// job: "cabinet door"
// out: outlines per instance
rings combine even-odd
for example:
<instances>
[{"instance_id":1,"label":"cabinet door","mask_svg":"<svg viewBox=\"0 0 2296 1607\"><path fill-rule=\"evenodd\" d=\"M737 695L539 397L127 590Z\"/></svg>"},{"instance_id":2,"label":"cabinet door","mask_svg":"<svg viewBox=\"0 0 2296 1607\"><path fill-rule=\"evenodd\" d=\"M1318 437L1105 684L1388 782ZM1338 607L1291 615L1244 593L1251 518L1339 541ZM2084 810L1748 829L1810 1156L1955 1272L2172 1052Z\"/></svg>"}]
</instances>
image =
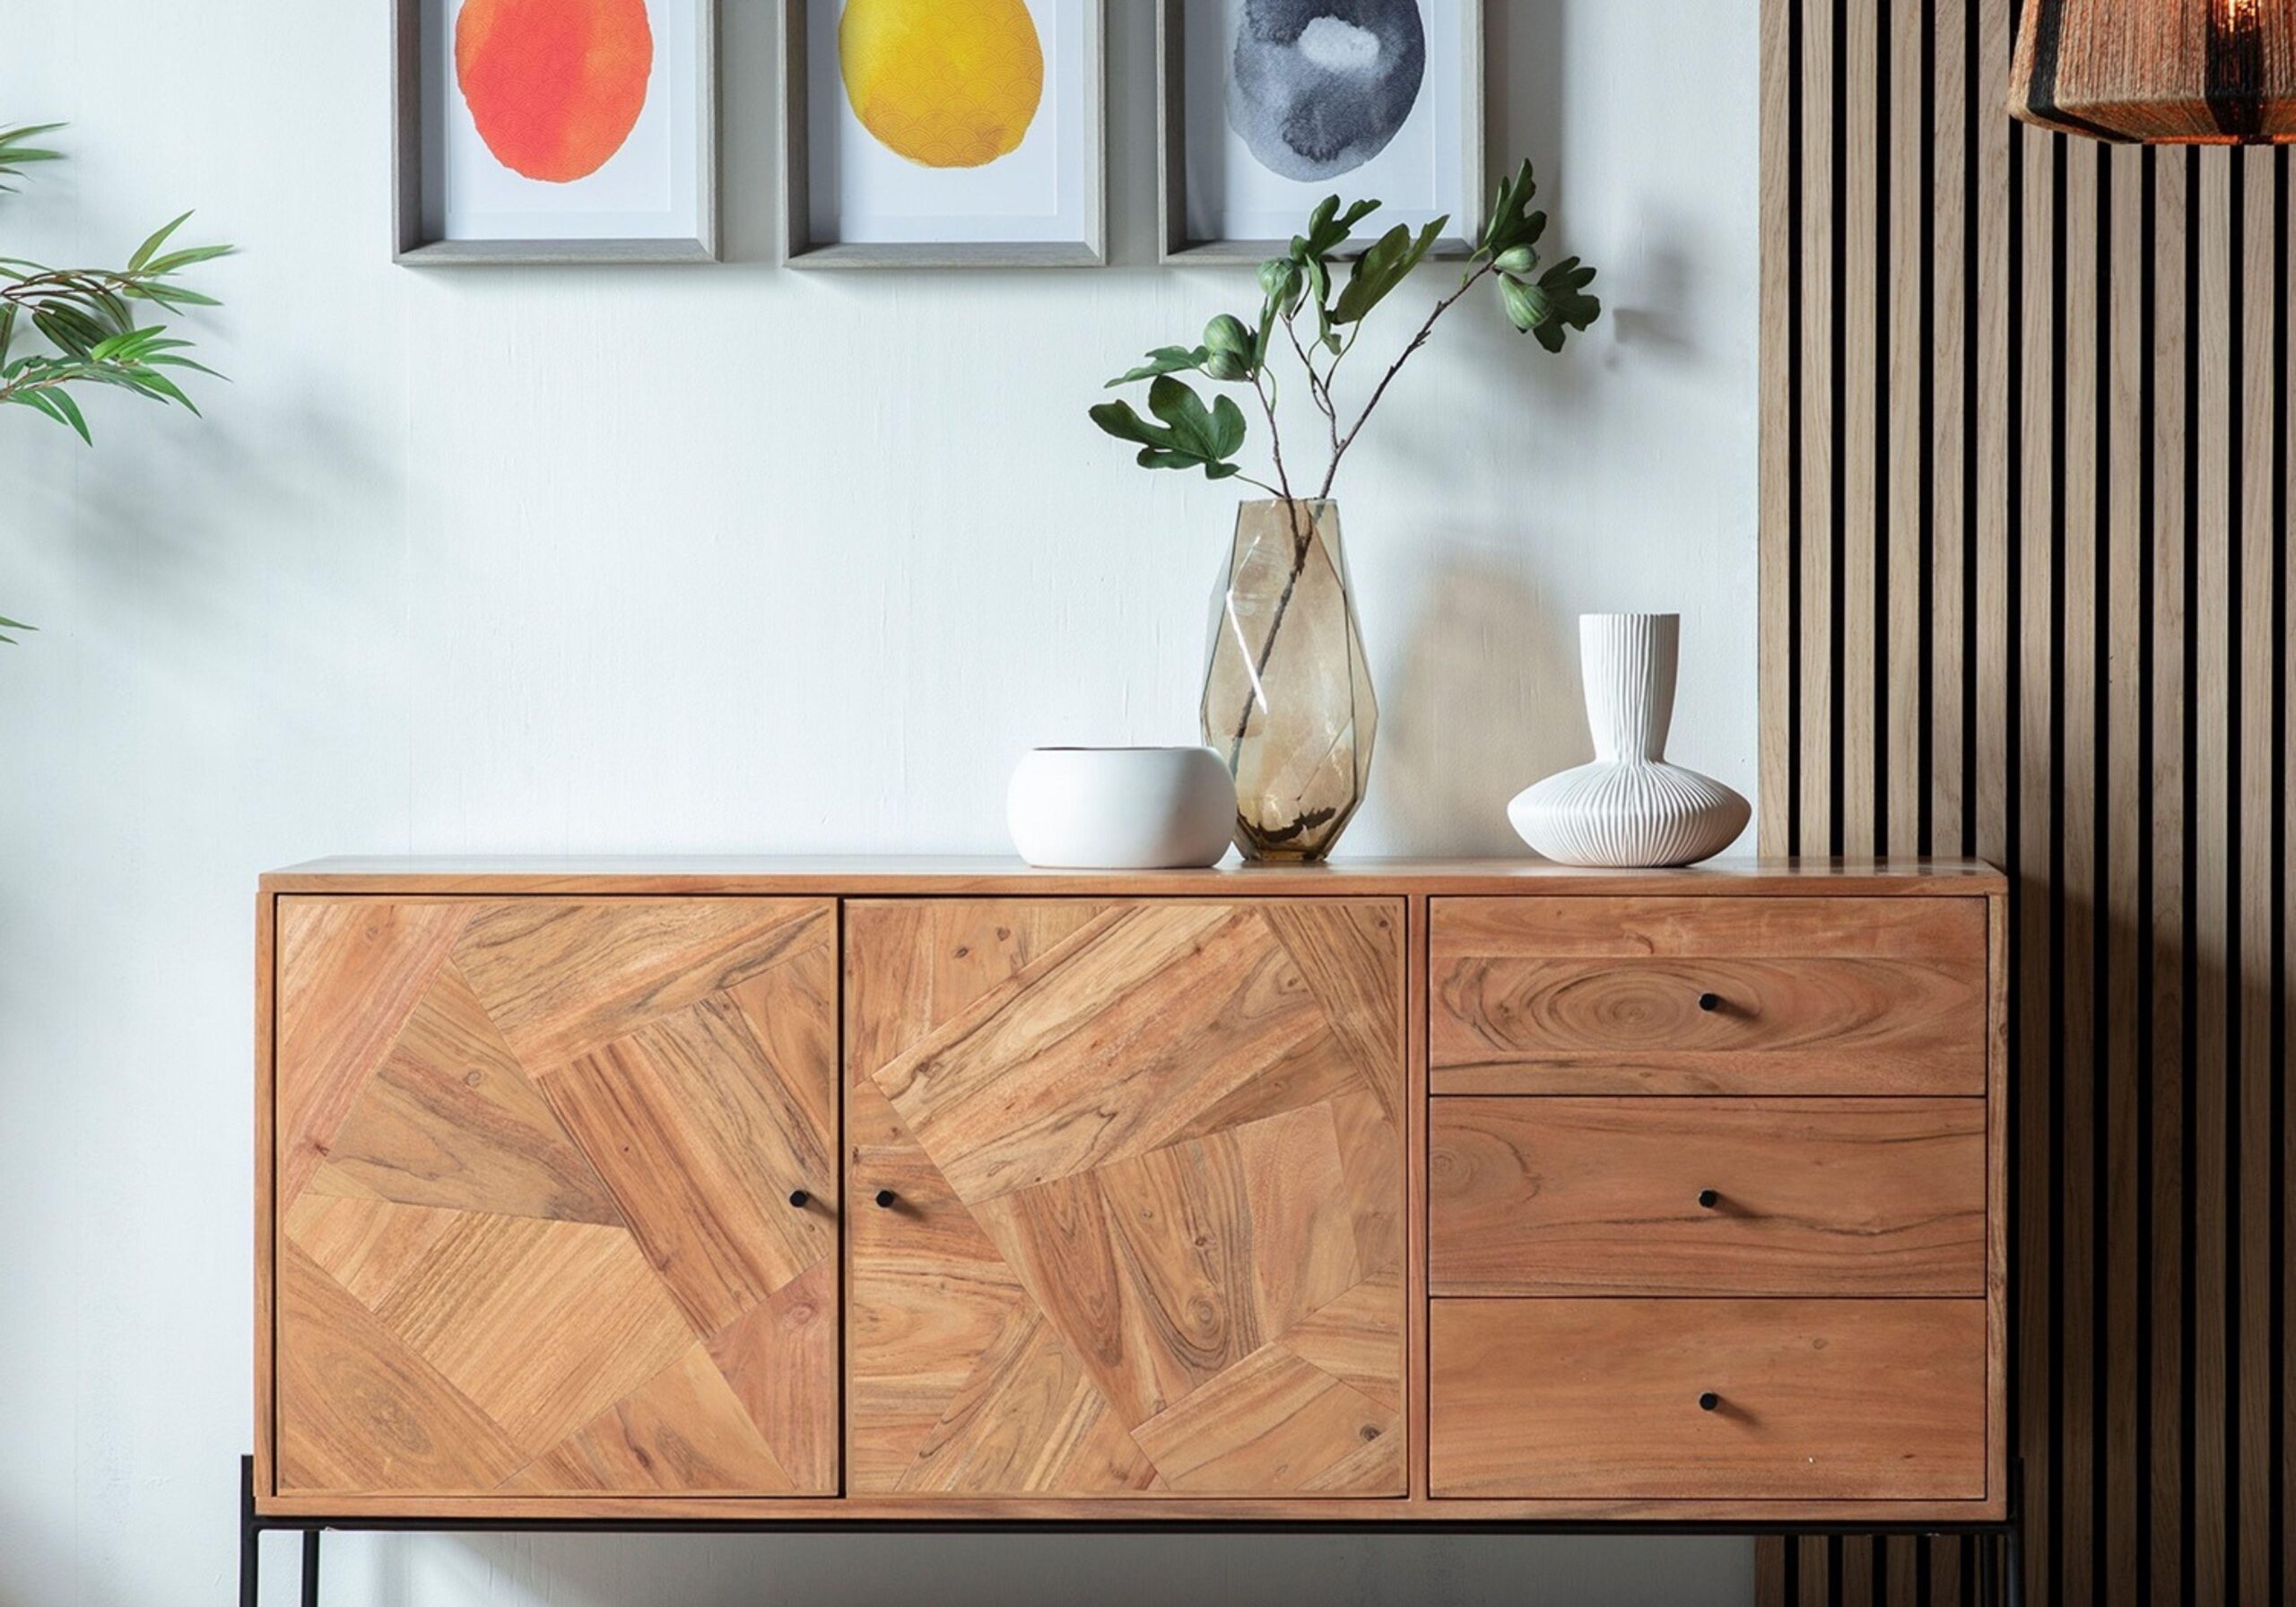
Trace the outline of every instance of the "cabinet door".
<instances>
[{"instance_id":1,"label":"cabinet door","mask_svg":"<svg viewBox=\"0 0 2296 1607\"><path fill-rule=\"evenodd\" d=\"M852 1491L1058 1495L1399 1495L1405 1491L1403 1422L1402 909L1396 901L1127 902L995 900L851 904L848 911L850 1323L848 1469Z\"/></svg>"},{"instance_id":2,"label":"cabinet door","mask_svg":"<svg viewBox=\"0 0 2296 1607\"><path fill-rule=\"evenodd\" d=\"M277 1487L282 1493L599 1495L834 1493L838 1480L834 907L823 902L730 899L428 900L286 897L277 907L274 1194Z\"/></svg>"}]
</instances>

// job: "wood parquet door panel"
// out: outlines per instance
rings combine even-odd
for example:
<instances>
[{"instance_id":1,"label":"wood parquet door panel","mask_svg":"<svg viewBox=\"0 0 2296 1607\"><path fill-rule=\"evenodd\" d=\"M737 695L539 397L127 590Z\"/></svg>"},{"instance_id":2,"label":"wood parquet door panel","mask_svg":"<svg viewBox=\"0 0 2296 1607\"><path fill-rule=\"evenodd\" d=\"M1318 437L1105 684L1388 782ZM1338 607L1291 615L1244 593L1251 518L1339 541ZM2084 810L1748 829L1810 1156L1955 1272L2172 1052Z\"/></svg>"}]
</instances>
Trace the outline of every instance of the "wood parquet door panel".
<instances>
[{"instance_id":1,"label":"wood parquet door panel","mask_svg":"<svg viewBox=\"0 0 2296 1607\"><path fill-rule=\"evenodd\" d=\"M829 901L762 899L289 899L280 900L278 958L278 1488L293 1494L829 1495L838 1490L834 908Z\"/></svg>"},{"instance_id":2,"label":"wood parquet door panel","mask_svg":"<svg viewBox=\"0 0 2296 1607\"><path fill-rule=\"evenodd\" d=\"M851 1492L1070 1495L1403 1495L1403 908L1395 900L1083 901L854 901L847 908L850 1291L848 1475Z\"/></svg>"}]
</instances>

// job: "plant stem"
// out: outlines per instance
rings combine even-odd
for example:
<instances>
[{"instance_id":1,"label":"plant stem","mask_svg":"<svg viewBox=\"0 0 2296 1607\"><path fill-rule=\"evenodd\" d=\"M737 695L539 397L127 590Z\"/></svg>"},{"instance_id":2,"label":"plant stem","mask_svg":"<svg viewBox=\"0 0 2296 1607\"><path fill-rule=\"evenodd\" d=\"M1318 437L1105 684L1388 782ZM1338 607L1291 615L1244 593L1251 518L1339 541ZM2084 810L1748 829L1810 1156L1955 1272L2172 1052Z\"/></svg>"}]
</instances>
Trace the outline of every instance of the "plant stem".
<instances>
[{"instance_id":1,"label":"plant stem","mask_svg":"<svg viewBox=\"0 0 2296 1607\"><path fill-rule=\"evenodd\" d=\"M1251 377L1253 389L1260 404L1269 431L1271 455L1280 487L1279 495L1288 503L1292 499L1290 483L1281 447L1280 430L1273 401L1263 383L1261 372L1254 372Z\"/></svg>"},{"instance_id":2,"label":"plant stem","mask_svg":"<svg viewBox=\"0 0 2296 1607\"><path fill-rule=\"evenodd\" d=\"M1416 334L1386 372L1362 412L1343 439L1336 440L1333 459L1318 495L1320 499L1328 499L1341 462L1386 395L1387 389L1408 360L1426 343L1438 320L1483 277L1492 270L1492 263L1486 261L1462 282L1458 289L1438 301Z\"/></svg>"},{"instance_id":3,"label":"plant stem","mask_svg":"<svg viewBox=\"0 0 2296 1607\"><path fill-rule=\"evenodd\" d=\"M1331 396L1327 375L1318 375L1309 352L1300 340L1293 318L1286 317L1285 324L1287 335L1309 378L1311 395L1328 421L1332 447L1335 457L1340 445L1339 427L1335 406ZM1326 482L1326 493L1330 482Z\"/></svg>"},{"instance_id":4,"label":"plant stem","mask_svg":"<svg viewBox=\"0 0 2296 1607\"><path fill-rule=\"evenodd\" d=\"M1292 523L1293 547L1289 571L1255 665L1250 683L1245 688L1241 708L1231 742L1228 765L1232 775L1239 761L1240 749L1261 687L1300 579L1303 575L1310 547L1312 526L1300 501L1285 498L1287 516Z\"/></svg>"}]
</instances>

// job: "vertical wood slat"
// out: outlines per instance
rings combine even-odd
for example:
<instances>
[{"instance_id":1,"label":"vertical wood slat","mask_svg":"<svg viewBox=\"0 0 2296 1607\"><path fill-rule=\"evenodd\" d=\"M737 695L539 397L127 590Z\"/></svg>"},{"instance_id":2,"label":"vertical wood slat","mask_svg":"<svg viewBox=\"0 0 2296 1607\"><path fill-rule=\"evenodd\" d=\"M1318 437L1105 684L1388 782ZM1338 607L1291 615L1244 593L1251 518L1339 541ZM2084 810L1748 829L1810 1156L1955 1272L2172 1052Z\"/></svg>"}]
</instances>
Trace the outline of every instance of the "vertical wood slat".
<instances>
[{"instance_id":1,"label":"vertical wood slat","mask_svg":"<svg viewBox=\"0 0 2296 1607\"><path fill-rule=\"evenodd\" d=\"M2053 140L2064 178L2061 352L2056 380L2061 439L2055 475L2060 488L2055 547L2050 760L2040 780L2051 792L2056 828L2049 892L2055 950L2047 1036L2057 1105L2051 1137L2059 1157L2050 1196L2050 1232L2039 1265L2052 1262L2058 1283L2052 1302L2060 1335L2052 1413L2057 1426L2057 1551L2063 1592L2069 1599L2093 1600L2097 1345L2094 1172L2098 1022L2112 1002L2095 984L2096 795L2096 616L2101 476L2099 462L2100 276L2109 263L2100 237L2101 145Z\"/></svg>"},{"instance_id":2,"label":"vertical wood slat","mask_svg":"<svg viewBox=\"0 0 2296 1607\"><path fill-rule=\"evenodd\" d=\"M2271 1340L2268 1297L2274 1276L2271 1254L2272 914L2271 850L2275 821L2271 787L2274 665L2273 565L2283 534L2274 526L2274 455L2269 447L2277 375L2273 360L2280 280L2274 256L2273 158L2266 152L2247 151L2239 155L2243 191L2238 372L2243 444L2239 481L2237 623L2231 636L2239 656L2233 745L2239 779L2231 801L2237 827L2238 963L2230 975L2238 1017L2232 1119L2235 1182L2227 1182L2237 1228L2228 1249L2235 1260L2231 1419L2236 1439L2231 1471L2236 1488L2228 1516L2235 1542L2232 1575L2239 1601L2267 1599L2270 1515Z\"/></svg>"},{"instance_id":3,"label":"vertical wood slat","mask_svg":"<svg viewBox=\"0 0 2296 1607\"><path fill-rule=\"evenodd\" d=\"M1887 483L1883 598L1876 610L1886 626L1886 651L1878 668L1885 717L1875 743L1883 771L1876 804L1875 847L1884 853L1905 854L1918 849L1923 779L1921 734L1927 700L1921 651L1926 621L1922 586L1926 543L1920 521L1926 482L1921 378L1930 361L1922 342L1926 256L1924 232L1924 39L1928 0L1890 0L1886 21L1891 91L1891 135L1879 158L1888 175L1889 249L1883 269L1888 283L1888 356L1884 367Z\"/></svg>"},{"instance_id":4,"label":"vertical wood slat","mask_svg":"<svg viewBox=\"0 0 2296 1607\"><path fill-rule=\"evenodd\" d=\"M2186 659L2190 638L2187 580L2194 533L2189 520L2193 489L2185 451L2188 412L2196 404L2188 381L2190 178L2196 162L2185 152L2161 152L2155 156L2153 337L2153 494L2150 547L2153 612L2148 673L2153 735L2151 795L2152 907L2149 988L2153 1029L2149 1046L2151 1154L2146 1186L2152 1220L2149 1317L2149 1458L2141 1472L2148 1486L2147 1582L2152 1602L2180 1601L2184 1563L2184 1271L2186 1261L2184 1061L2187 912L2186 783L2191 758L2183 714L2188 705Z\"/></svg>"},{"instance_id":5,"label":"vertical wood slat","mask_svg":"<svg viewBox=\"0 0 2296 1607\"><path fill-rule=\"evenodd\" d=\"M1800 130L1792 125L1795 67L1788 4L1764 4L1761 21L1760 204L1761 211L1761 274L1770 291L1761 298L1761 370L1774 378L1788 375L1796 350L1793 339L1799 281L1794 239L1793 143ZM1765 838L1783 830L1789 813L1794 571L1797 560L1790 540L1763 543L1759 565L1761 625L1759 667L1761 709L1759 813ZM1762 529L1791 532L1795 465L1790 439L1797 428L1793 386L1781 382L1762 386L1760 470Z\"/></svg>"},{"instance_id":6,"label":"vertical wood slat","mask_svg":"<svg viewBox=\"0 0 2296 1607\"><path fill-rule=\"evenodd\" d=\"M2052 1318L2051 1209L2057 1183L2052 1139L2057 1130L2050 1012L2053 949L2048 877L2053 846L2050 665L2055 662L2052 612L2056 368L2057 359L2054 138L2022 126L2013 133L2015 170L2022 178L2019 247L2008 291L2013 300L2015 422L2009 445L2013 465L2010 622L2016 639L2011 682L2013 772L2008 867L2019 885L2017 993L2013 1003L2020 1148L2013 1160L2020 1220L2013 1226L2024 1273L2018 1291L2020 1429L2031 1497L2024 1512L2030 1565L2054 1571L2059 1509L2055 1409L2061 1387Z\"/></svg>"},{"instance_id":7,"label":"vertical wood slat","mask_svg":"<svg viewBox=\"0 0 2296 1607\"><path fill-rule=\"evenodd\" d=\"M2109 864L2099 914L2106 942L2104 1000L2113 1017L2103 1050L2103 1187L2098 1220L2106 1247L2103 1299L2099 1524L2105 1553L2101 1597L2110 1607L2135 1607L2140 1598L2138 1568L2137 1419L2144 1395L2138 1375L2137 1334L2144 1316L2139 1287L2139 1034L2142 1020L2138 921L2142 921L2145 735L2143 590L2151 573L2144 559L2146 434L2150 427L2145 393L2144 152L2124 146L2109 154L2112 212L2107 254L2110 265L2108 397L2102 436L2106 460L2125 467L2109 480L2109 534L2105 563L2104 634L2113 647L2107 660L2100 827Z\"/></svg>"},{"instance_id":8,"label":"vertical wood slat","mask_svg":"<svg viewBox=\"0 0 2296 1607\"><path fill-rule=\"evenodd\" d=\"M2280 1365L2275 1473L2280 1508L2274 1519L2271 1572L2283 1578L2296 1563L2296 1347L2289 1334L2292 1299L2296 1296L2296 1115L2292 1115L2296 1078L2296 654L2288 644L2291 627L2296 625L2296 595L2292 595L2292 560L2284 541L2275 566L2276 638L2281 644L2279 691L2275 711L2279 725L2274 769L2274 812L2282 825L2274 872L2280 895L2274 934L2279 1012L2274 1042L2273 1104L2279 1139L2274 1185L2277 1195L2274 1333ZM2281 501L2275 525L2283 531L2296 510L2296 337L2290 309L2283 303L2278 331L2280 387L2275 399L2276 450L2281 463ZM2284 150L2275 153L2275 217L2278 264L2273 282L2284 284L2296 271L2296 222L2289 214L2296 196L2296 164Z\"/></svg>"},{"instance_id":9,"label":"vertical wood slat","mask_svg":"<svg viewBox=\"0 0 2296 1607\"><path fill-rule=\"evenodd\" d=\"M1972 467L1963 447L1970 399L1964 371L1978 345L1970 323L1976 222L1965 206L1974 146L1966 98L1969 75L1966 46L1973 0L1933 0L1930 10L1932 184L1926 212L1933 235L1928 327L1923 344L1930 396L1932 465L1928 482L1931 563L1931 833L1926 850L1945 856L1970 851L1962 831L1964 692L1974 682L1974 667L1966 661L1964 594L1973 527L1967 477Z\"/></svg>"},{"instance_id":10,"label":"vertical wood slat","mask_svg":"<svg viewBox=\"0 0 2296 1607\"><path fill-rule=\"evenodd\" d=\"M1832 852L1834 827L1831 804L1834 764L1831 739L1834 691L1830 658L1835 630L1832 608L1834 518L1835 324L1834 242L1836 234L1834 54L1835 0L1804 0L1799 4L1804 148L1802 166L1802 347L1800 444L1802 521L1799 542L1801 611L1795 626L1800 661L1798 728L1793 734L1800 777L1796 808L1786 826L1794 852L1822 855Z\"/></svg>"},{"instance_id":11,"label":"vertical wood slat","mask_svg":"<svg viewBox=\"0 0 2296 1607\"><path fill-rule=\"evenodd\" d=\"M2011 35L2010 0L1765 0L1764 161L1799 164L1799 188L1765 177L1765 430L1764 506L1764 846L1773 850L1976 851L2016 872L2015 1381L2030 1602L2204 1603L2283 1600L2296 1516L2290 1441L2296 1361L2287 1337L2296 1136L2289 1117L2292 695L2286 526L2296 482L2287 430L2296 392L2288 152L2109 150L2013 127L1998 110ZM1976 1551L1959 1543L1809 1540L1763 1548L1764 1602L1973 1602Z\"/></svg>"},{"instance_id":12,"label":"vertical wood slat","mask_svg":"<svg viewBox=\"0 0 2296 1607\"><path fill-rule=\"evenodd\" d=\"M1845 80L1838 93L1845 107L1847 166L1839 250L1845 264L1839 318L1844 381L1840 400L1841 502L1835 514L1840 535L1839 633L1839 818L1835 830L1843 853L1870 856L1876 851L1876 637L1877 547L1887 527L1882 490L1888 468L1882 456L1880 288L1884 268L1881 235L1886 213L1879 203L1883 172L1878 126L1885 0L1847 0Z\"/></svg>"},{"instance_id":13,"label":"vertical wood slat","mask_svg":"<svg viewBox=\"0 0 2296 1607\"><path fill-rule=\"evenodd\" d=\"M2200 152L2196 238L2204 244L2195 300L2199 317L2197 433L2190 444L2198 498L2196 586L2187 601L2197 661L2191 692L2196 734L2194 760L2198 815L2187 824L2194 836L2194 905L2189 945L2195 974L2189 1020L2197 1028L2189 1078L2191 1264L2188 1278L2188 1505L2195 1516L2187 1571L2196 1590L2221 1594L2225 1578L2226 1317L2226 1048L2230 696L2229 539L2234 491L2231 482L2231 153L2219 150Z\"/></svg>"}]
</instances>

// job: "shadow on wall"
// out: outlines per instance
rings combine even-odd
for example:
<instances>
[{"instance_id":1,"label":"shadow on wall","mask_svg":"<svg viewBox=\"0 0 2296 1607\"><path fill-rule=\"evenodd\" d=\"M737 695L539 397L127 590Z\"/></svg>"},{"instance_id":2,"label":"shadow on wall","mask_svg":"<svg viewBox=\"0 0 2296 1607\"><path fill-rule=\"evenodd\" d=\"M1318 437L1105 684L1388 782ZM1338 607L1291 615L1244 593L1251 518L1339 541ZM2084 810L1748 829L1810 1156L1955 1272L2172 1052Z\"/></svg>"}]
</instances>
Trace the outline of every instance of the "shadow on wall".
<instances>
[{"instance_id":1,"label":"shadow on wall","mask_svg":"<svg viewBox=\"0 0 2296 1607\"><path fill-rule=\"evenodd\" d=\"M1521 853L1521 845L1504 814L1506 802L1532 782L1593 759L1581 695L1576 616L1558 615L1519 575L1487 560L1459 556L1439 570L1413 629L1386 708L1377 781L1398 838L1415 853L1473 856ZM1493 709L1520 710L1518 717L1493 719Z\"/></svg>"},{"instance_id":2,"label":"shadow on wall","mask_svg":"<svg viewBox=\"0 0 2296 1607\"><path fill-rule=\"evenodd\" d=\"M1670 1607L1738 1607L1752 1594L1752 1549L1732 1540L1672 1538L1621 1543L1598 1539L1290 1536L919 1536L853 1537L500 1537L424 1543L415 1567L387 1559L411 1546L404 1536L331 1536L327 1545L380 1545L369 1576L380 1585L372 1607L411 1607L441 1599L556 1607L699 1607L734 1603L769 1607L828 1603L842 1607L1062 1607L1086 1602L1096 1607L1278 1607L1407 1602L1424 1607L1667 1602Z\"/></svg>"}]
</instances>

